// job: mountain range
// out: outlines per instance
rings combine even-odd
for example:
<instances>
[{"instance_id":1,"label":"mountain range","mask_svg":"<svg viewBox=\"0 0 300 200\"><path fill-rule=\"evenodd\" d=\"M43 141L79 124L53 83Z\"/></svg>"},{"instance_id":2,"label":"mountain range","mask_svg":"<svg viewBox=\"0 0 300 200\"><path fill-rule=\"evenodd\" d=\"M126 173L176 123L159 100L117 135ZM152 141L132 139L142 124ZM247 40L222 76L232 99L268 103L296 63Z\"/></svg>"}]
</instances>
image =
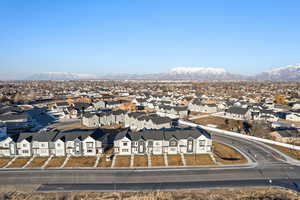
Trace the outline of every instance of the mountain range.
<instances>
[{"instance_id":1,"label":"mountain range","mask_svg":"<svg viewBox=\"0 0 300 200\"><path fill-rule=\"evenodd\" d=\"M49 72L34 74L31 76L26 78L26 80L242 80L265 81L300 81L300 64L296 64L277 68L270 70L265 71L252 76L247 76L243 75L235 74L228 72L224 69L220 68L200 67L179 67L173 68L167 72L148 74L119 74L107 75L103 76L92 74L82 74L59 72Z\"/></svg>"}]
</instances>

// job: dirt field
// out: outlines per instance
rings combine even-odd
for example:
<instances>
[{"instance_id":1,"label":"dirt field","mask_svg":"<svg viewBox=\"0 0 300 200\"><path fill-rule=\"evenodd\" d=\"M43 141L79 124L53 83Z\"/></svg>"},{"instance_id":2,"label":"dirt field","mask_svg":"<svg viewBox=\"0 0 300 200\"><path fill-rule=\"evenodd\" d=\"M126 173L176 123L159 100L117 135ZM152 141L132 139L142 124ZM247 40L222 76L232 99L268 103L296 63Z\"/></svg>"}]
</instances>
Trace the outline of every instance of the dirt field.
<instances>
[{"instance_id":1,"label":"dirt field","mask_svg":"<svg viewBox=\"0 0 300 200\"><path fill-rule=\"evenodd\" d=\"M93 167L96 161L96 157L95 156L93 157L71 157L68 161L64 167Z\"/></svg>"},{"instance_id":2,"label":"dirt field","mask_svg":"<svg viewBox=\"0 0 300 200\"><path fill-rule=\"evenodd\" d=\"M106 155L102 155L100 158L99 162L97 167L105 167L103 168L111 167L112 163L112 161L106 161Z\"/></svg>"},{"instance_id":3,"label":"dirt field","mask_svg":"<svg viewBox=\"0 0 300 200\"><path fill-rule=\"evenodd\" d=\"M191 120L194 122L202 125L206 125L210 124L212 125L216 125L219 129L230 130L230 125L225 123L225 118L214 116L208 116L210 117L205 117L197 119ZM234 121L238 122L238 120L229 119L232 121Z\"/></svg>"},{"instance_id":4,"label":"dirt field","mask_svg":"<svg viewBox=\"0 0 300 200\"><path fill-rule=\"evenodd\" d=\"M274 148L287 155L297 160L300 160L300 151L294 150L280 146L271 144L265 144L268 145Z\"/></svg>"},{"instance_id":5,"label":"dirt field","mask_svg":"<svg viewBox=\"0 0 300 200\"><path fill-rule=\"evenodd\" d=\"M117 156L115 164L115 167L130 167L130 156Z\"/></svg>"},{"instance_id":6,"label":"dirt field","mask_svg":"<svg viewBox=\"0 0 300 200\"><path fill-rule=\"evenodd\" d=\"M212 160L210 156L207 154L186 154L184 155L186 163L187 166L200 165L215 165L215 164Z\"/></svg>"},{"instance_id":7,"label":"dirt field","mask_svg":"<svg viewBox=\"0 0 300 200\"><path fill-rule=\"evenodd\" d=\"M228 146L217 142L213 142L213 150L215 157L216 161L221 163L224 164L243 164L247 163L247 159L244 156L234 149Z\"/></svg>"},{"instance_id":8,"label":"dirt field","mask_svg":"<svg viewBox=\"0 0 300 200\"><path fill-rule=\"evenodd\" d=\"M183 165L181 157L181 155L169 155L167 156L168 160L168 165L171 166L181 166Z\"/></svg>"},{"instance_id":9,"label":"dirt field","mask_svg":"<svg viewBox=\"0 0 300 200\"><path fill-rule=\"evenodd\" d=\"M1 190L0 195L0 199L7 199L22 200L26 199L35 200L59 200L68 199L73 200L77 199L84 200L94 200L98 199L105 200L169 200L295 200L300 199L300 195L293 191L274 187L262 188L263 187L256 188L226 188L214 189L192 190L161 191L141 192L117 192L95 193L92 192L88 193L46 193L24 192L15 189L11 190Z\"/></svg>"},{"instance_id":10,"label":"dirt field","mask_svg":"<svg viewBox=\"0 0 300 200\"><path fill-rule=\"evenodd\" d=\"M18 158L13 162L12 163L12 164L7 167L9 168L20 168L24 166L30 159L31 158Z\"/></svg>"},{"instance_id":11,"label":"dirt field","mask_svg":"<svg viewBox=\"0 0 300 200\"><path fill-rule=\"evenodd\" d=\"M44 157L42 158L34 158L31 162L26 168L38 168L43 166L44 164L48 159L48 157Z\"/></svg>"},{"instance_id":12,"label":"dirt field","mask_svg":"<svg viewBox=\"0 0 300 200\"><path fill-rule=\"evenodd\" d=\"M151 160L152 166L165 166L164 157L161 155L151 155Z\"/></svg>"},{"instance_id":13,"label":"dirt field","mask_svg":"<svg viewBox=\"0 0 300 200\"><path fill-rule=\"evenodd\" d=\"M147 167L148 165L148 159L147 155L135 155L134 158L134 166L137 167Z\"/></svg>"},{"instance_id":14,"label":"dirt field","mask_svg":"<svg viewBox=\"0 0 300 200\"><path fill-rule=\"evenodd\" d=\"M67 157L53 157L49 162L47 166L46 167L46 168L50 168L59 167L62 165L66 158Z\"/></svg>"},{"instance_id":15,"label":"dirt field","mask_svg":"<svg viewBox=\"0 0 300 200\"><path fill-rule=\"evenodd\" d=\"M0 158L0 168L3 168L11 159L12 158Z\"/></svg>"}]
</instances>

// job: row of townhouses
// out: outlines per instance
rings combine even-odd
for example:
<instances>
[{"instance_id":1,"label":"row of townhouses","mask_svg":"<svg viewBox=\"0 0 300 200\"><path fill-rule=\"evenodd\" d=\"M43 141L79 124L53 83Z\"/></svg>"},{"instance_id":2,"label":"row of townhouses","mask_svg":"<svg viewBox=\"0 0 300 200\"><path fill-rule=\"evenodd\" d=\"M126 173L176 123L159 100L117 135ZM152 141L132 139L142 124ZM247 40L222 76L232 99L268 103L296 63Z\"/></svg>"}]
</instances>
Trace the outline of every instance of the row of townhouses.
<instances>
[{"instance_id":1,"label":"row of townhouses","mask_svg":"<svg viewBox=\"0 0 300 200\"><path fill-rule=\"evenodd\" d=\"M206 131L202 129L189 128L185 129L177 129L155 130L147 130L139 132L130 132L126 130L122 132L117 135L114 141L114 152L115 152L121 155L142 154L177 154L182 153L189 154L196 154L209 153L213 150L211 149L212 144L211 135Z\"/></svg>"},{"instance_id":2,"label":"row of townhouses","mask_svg":"<svg viewBox=\"0 0 300 200\"><path fill-rule=\"evenodd\" d=\"M82 120L82 124L88 127L99 127L109 125L119 124L123 124L125 123L125 119L126 111L122 110L115 110L117 111L99 112L88 112L83 115Z\"/></svg>"},{"instance_id":3,"label":"row of townhouses","mask_svg":"<svg viewBox=\"0 0 300 200\"><path fill-rule=\"evenodd\" d=\"M133 112L126 115L125 116L125 127L130 127L131 130L153 129L155 129L171 128L172 126L172 124L173 120L167 117L162 117L154 113L148 114L141 112Z\"/></svg>"},{"instance_id":4,"label":"row of townhouses","mask_svg":"<svg viewBox=\"0 0 300 200\"><path fill-rule=\"evenodd\" d=\"M121 124L131 129L132 130L136 130L136 131L144 129L154 129L171 128L173 120L168 117L163 117L158 115L154 113L136 112L127 113L126 111L121 110L118 110L114 111L104 112L92 113L94 112L85 113L82 118L82 124L87 127L93 127L95 128L108 125L108 126L117 124Z\"/></svg>"},{"instance_id":5,"label":"row of townhouses","mask_svg":"<svg viewBox=\"0 0 300 200\"><path fill-rule=\"evenodd\" d=\"M138 132L132 132L126 129L118 133L105 132L103 129L86 130L78 129L60 132L34 133L21 133L14 137L6 137L0 141L0 157L29 157L34 156L38 157L59 156L95 156L103 153L107 147L113 145L115 155L116 154L124 155L137 154L163 154L194 153L192 154L210 153L212 143L210 134L203 129L189 128L183 129L146 130Z\"/></svg>"}]
</instances>

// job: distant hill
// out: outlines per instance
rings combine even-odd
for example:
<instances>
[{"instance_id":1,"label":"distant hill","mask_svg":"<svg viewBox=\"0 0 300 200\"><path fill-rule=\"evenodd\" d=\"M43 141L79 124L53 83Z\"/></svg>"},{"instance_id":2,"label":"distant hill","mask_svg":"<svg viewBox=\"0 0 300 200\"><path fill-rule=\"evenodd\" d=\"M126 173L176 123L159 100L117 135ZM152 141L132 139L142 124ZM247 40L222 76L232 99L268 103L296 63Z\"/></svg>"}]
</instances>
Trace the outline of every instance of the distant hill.
<instances>
[{"instance_id":1,"label":"distant hill","mask_svg":"<svg viewBox=\"0 0 300 200\"><path fill-rule=\"evenodd\" d=\"M26 80L87 80L98 79L97 75L89 74L81 74L62 72L43 72L45 73L40 73L34 74L31 76L26 78Z\"/></svg>"},{"instance_id":2,"label":"distant hill","mask_svg":"<svg viewBox=\"0 0 300 200\"><path fill-rule=\"evenodd\" d=\"M268 81L300 81L300 64L295 64L297 65L292 65L278 68L266 71L253 76L246 76L237 74L233 74L221 68L199 67L179 67L173 68L166 72L149 74L115 74L100 76L93 74L78 74L74 73L54 72L48 72L35 74L25 79L28 80L245 80Z\"/></svg>"},{"instance_id":3,"label":"distant hill","mask_svg":"<svg viewBox=\"0 0 300 200\"><path fill-rule=\"evenodd\" d=\"M261 80L278 81L300 81L300 64L295 64L297 65L291 65L277 68L260 73L255 76L256 81L257 80Z\"/></svg>"}]
</instances>

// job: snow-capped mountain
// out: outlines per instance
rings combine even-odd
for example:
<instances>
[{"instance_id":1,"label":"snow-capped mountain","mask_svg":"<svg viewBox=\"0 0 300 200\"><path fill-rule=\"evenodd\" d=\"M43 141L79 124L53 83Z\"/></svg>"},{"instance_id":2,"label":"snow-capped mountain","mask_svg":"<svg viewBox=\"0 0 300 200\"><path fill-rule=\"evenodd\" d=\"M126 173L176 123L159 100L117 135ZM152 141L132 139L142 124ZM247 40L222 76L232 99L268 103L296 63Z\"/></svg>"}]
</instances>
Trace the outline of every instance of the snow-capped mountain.
<instances>
[{"instance_id":1,"label":"snow-capped mountain","mask_svg":"<svg viewBox=\"0 0 300 200\"><path fill-rule=\"evenodd\" d=\"M273 69L260 73L257 75L256 75L255 79L260 80L280 81L300 81L300 64L296 64L294 65L290 65Z\"/></svg>"},{"instance_id":2,"label":"snow-capped mountain","mask_svg":"<svg viewBox=\"0 0 300 200\"><path fill-rule=\"evenodd\" d=\"M201 67L175 67L164 73L160 73L158 77L164 79L174 79L195 80L237 80L245 78L239 75L233 74L226 72L226 70L221 68Z\"/></svg>"},{"instance_id":3,"label":"snow-capped mountain","mask_svg":"<svg viewBox=\"0 0 300 200\"><path fill-rule=\"evenodd\" d=\"M90 80L99 78L96 76L98 75L88 74L82 74L63 72L43 72L45 73L40 73L34 74L26 79L29 80Z\"/></svg>"},{"instance_id":4,"label":"snow-capped mountain","mask_svg":"<svg viewBox=\"0 0 300 200\"><path fill-rule=\"evenodd\" d=\"M177 67L169 70L169 73L176 74L190 74L194 73L205 74L222 74L226 73L225 69L219 68L200 67Z\"/></svg>"},{"instance_id":5,"label":"snow-capped mountain","mask_svg":"<svg viewBox=\"0 0 300 200\"><path fill-rule=\"evenodd\" d=\"M26 80L93 80L97 79L102 80L254 80L265 81L263 80L272 81L300 81L300 64L295 64L297 65L293 65L282 67L277 68L260 73L254 76L247 76L235 74L228 72L224 69L220 68L200 67L179 67L173 68L166 72L149 74L119 74L105 75L100 76L93 74L82 74L59 72L50 72L35 74L27 78Z\"/></svg>"}]
</instances>

